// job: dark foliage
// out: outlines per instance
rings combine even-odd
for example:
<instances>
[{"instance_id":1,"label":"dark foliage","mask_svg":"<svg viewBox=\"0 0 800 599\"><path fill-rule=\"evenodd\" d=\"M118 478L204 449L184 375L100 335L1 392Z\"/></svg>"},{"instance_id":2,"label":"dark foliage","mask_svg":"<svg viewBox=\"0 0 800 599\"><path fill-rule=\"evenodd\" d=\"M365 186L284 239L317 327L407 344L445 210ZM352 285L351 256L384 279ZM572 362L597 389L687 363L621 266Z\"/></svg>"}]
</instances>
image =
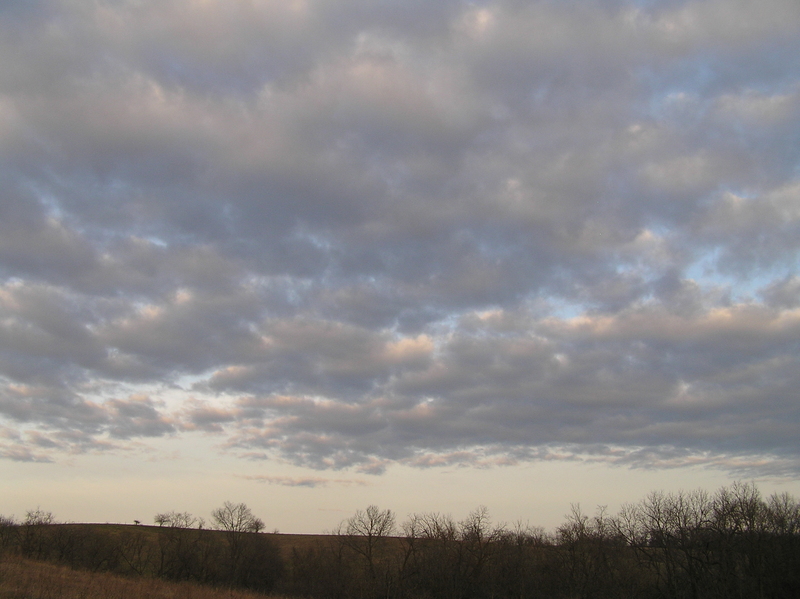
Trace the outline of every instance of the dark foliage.
<instances>
[{"instance_id":1,"label":"dark foliage","mask_svg":"<svg viewBox=\"0 0 800 599\"><path fill-rule=\"evenodd\" d=\"M610 599L634 597L660 599L735 598L776 599L800 597L800 504L788 494L763 499L754 486L737 483L710 496L703 492L669 494L653 493L637 504L627 505L614 517L601 508L591 518L576 506L553 536L535 528L493 526L484 507L477 510L461 523L440 514L415 514L403 526L403 535L391 537L362 524L384 513L373 506L346 521L323 545L294 553L281 589L290 594L329 599L520 599L529 598Z\"/></svg>"}]
</instances>

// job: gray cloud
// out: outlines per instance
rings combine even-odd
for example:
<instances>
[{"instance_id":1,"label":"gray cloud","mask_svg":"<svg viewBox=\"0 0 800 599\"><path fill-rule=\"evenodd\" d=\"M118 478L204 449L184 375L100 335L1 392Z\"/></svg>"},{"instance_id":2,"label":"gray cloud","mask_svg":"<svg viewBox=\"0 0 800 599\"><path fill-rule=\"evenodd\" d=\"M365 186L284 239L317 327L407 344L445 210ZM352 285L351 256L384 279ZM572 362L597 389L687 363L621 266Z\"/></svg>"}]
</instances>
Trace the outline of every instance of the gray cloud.
<instances>
[{"instance_id":1,"label":"gray cloud","mask_svg":"<svg viewBox=\"0 0 800 599\"><path fill-rule=\"evenodd\" d=\"M794 352L800 321L795 313L751 305L720 308L691 317L667 312L662 306L648 306L615 316L580 317L566 322L556 319L528 320L498 312L473 316L474 323L459 323L455 332L418 367L391 374L369 373L376 389L354 400L347 397L322 399L299 396L250 397L236 402L233 439L236 445L274 450L293 460L319 467L354 464L381 456L418 463L417 457L427 452L481 446L500 452L565 443L649 447L673 446L698 451L780 452L791 456L798 450L794 433L797 423L793 389L798 384Z\"/></svg>"},{"instance_id":2,"label":"gray cloud","mask_svg":"<svg viewBox=\"0 0 800 599\"><path fill-rule=\"evenodd\" d=\"M364 486L367 484L365 481L356 479L331 479L319 477L307 477L297 478L278 476L245 476L244 478L273 485L273 484L292 487L304 487L311 488L326 487L332 484L349 486L351 485Z\"/></svg>"},{"instance_id":3,"label":"gray cloud","mask_svg":"<svg viewBox=\"0 0 800 599\"><path fill-rule=\"evenodd\" d=\"M0 317L0 414L6 427L0 449L10 460L56 459L64 453L122 448L140 438L203 433L221 435L245 457L281 457L316 468L356 468L376 474L395 460L420 467L454 464L481 466L530 459L597 459L644 468L696 463L738 471L798 474L787 466L797 455L798 296L800 81L800 8L795 1L737 2L420 2L118 2L80 3L45 0L3 4L0 41Z\"/></svg>"}]
</instances>

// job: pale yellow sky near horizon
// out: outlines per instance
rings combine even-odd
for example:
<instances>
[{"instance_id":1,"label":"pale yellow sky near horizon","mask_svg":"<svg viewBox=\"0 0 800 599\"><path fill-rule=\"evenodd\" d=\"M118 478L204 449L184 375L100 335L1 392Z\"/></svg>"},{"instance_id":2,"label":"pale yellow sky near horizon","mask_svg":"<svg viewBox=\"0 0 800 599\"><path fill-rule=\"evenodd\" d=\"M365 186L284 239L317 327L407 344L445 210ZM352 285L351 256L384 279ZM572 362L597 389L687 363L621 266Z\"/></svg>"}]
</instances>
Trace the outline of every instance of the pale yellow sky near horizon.
<instances>
[{"instance_id":1,"label":"pale yellow sky near horizon","mask_svg":"<svg viewBox=\"0 0 800 599\"><path fill-rule=\"evenodd\" d=\"M633 469L601 463L581 463L574 461L536 461L485 468L463 467L416 468L392 464L382 476L345 471L317 471L275 461L244 460L219 451L210 437L194 444L191 456L176 438L150 442L150 450L122 455L78 455L63 463L0 462L0 478L4 481L0 504L0 514L22 518L27 510L38 507L52 512L58 522L153 523L154 514L171 510L191 513L210 522L210 511L225 501L244 502L265 522L266 530L290 533L323 533L334 529L342 520L371 504L394 511L399 525L412 513L440 512L461 520L481 504L487 507L494 523L512 525L519 522L551 531L562 523L572 504L579 504L585 513L593 514L597 506L605 505L613 515L625 503L635 503L654 490L669 492L702 488L712 492L737 480L721 470L693 467L658 470ZM754 481L765 497L775 492L800 496L800 483L791 480L763 479ZM281 484L289 482L318 481L317 487Z\"/></svg>"}]
</instances>

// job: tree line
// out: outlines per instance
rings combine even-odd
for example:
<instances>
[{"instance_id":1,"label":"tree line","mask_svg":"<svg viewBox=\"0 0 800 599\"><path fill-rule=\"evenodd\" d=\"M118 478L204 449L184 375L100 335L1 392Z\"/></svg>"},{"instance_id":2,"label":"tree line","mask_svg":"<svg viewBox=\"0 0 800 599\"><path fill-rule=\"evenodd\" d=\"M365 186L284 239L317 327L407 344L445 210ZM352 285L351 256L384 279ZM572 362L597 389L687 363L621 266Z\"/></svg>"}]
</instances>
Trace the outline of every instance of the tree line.
<instances>
[{"instance_id":1,"label":"tree line","mask_svg":"<svg viewBox=\"0 0 800 599\"><path fill-rule=\"evenodd\" d=\"M34 558L58 561L78 567L239 587L317 599L521 599L532 598L594 599L628 597L667 599L732 598L775 599L800 597L800 503L788 493L764 498L754 484L735 483L712 494L700 490L674 493L655 492L613 514L600 507L591 516L575 506L553 533L531 526L493 524L485 507L478 508L461 521L439 513L414 514L399 525L393 512L373 506L360 510L314 544L280 552L273 535L259 534L265 525L243 504L227 504L212 513L212 529L190 514L171 512L156 515L148 534L131 526L112 534L76 525L54 526L52 516L38 509L28 513L23 523L7 518L0 519L0 547Z\"/></svg>"}]
</instances>

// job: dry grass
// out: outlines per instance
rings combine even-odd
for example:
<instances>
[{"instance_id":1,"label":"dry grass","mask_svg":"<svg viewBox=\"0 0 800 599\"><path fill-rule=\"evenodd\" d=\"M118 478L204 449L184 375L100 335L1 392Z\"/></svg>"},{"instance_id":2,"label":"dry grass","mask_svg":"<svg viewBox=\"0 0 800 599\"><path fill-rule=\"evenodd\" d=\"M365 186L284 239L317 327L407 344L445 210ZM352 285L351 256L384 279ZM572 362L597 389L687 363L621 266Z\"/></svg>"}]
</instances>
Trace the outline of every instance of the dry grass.
<instances>
[{"instance_id":1,"label":"dry grass","mask_svg":"<svg viewBox=\"0 0 800 599\"><path fill-rule=\"evenodd\" d=\"M73 570L66 567L9 556L5 556L0 563L0 599L265 599L266 595L223 589L216 589L191 583L174 583L150 579L126 578L107 573L95 573Z\"/></svg>"}]
</instances>

